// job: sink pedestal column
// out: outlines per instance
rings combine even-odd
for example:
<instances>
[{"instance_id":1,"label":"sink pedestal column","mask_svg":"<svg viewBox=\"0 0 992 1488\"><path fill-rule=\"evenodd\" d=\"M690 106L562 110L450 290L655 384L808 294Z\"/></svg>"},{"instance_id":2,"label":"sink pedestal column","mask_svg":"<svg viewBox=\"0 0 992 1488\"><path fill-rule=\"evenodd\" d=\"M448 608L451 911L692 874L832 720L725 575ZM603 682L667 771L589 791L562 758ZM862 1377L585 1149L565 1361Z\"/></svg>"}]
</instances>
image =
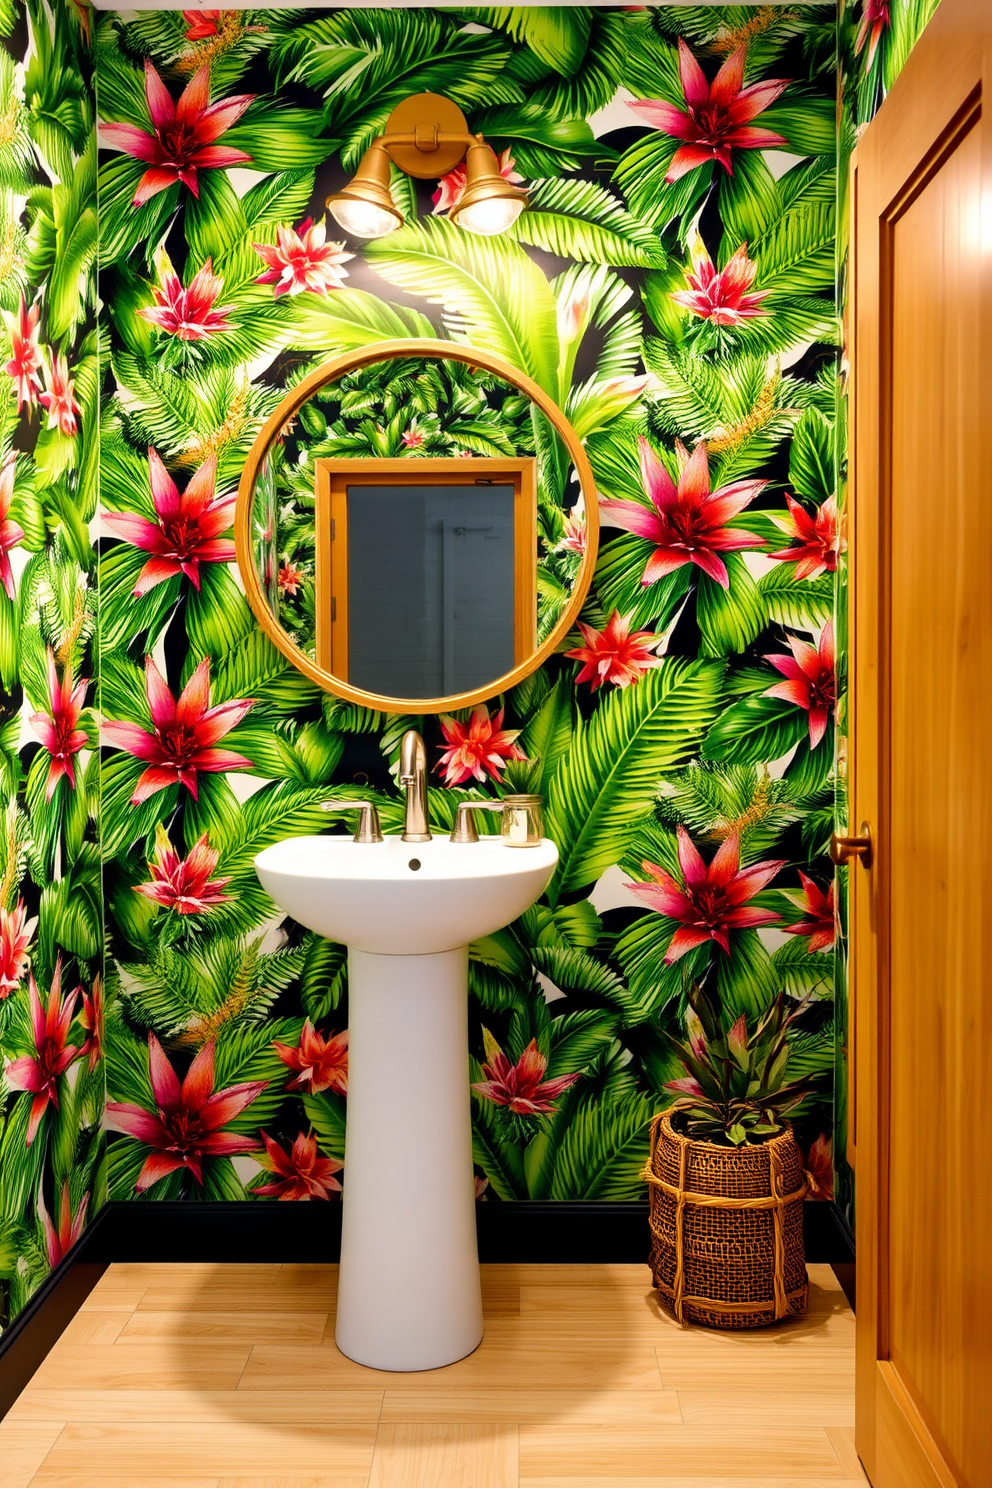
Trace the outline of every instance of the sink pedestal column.
<instances>
[{"instance_id":1,"label":"sink pedestal column","mask_svg":"<svg viewBox=\"0 0 992 1488\"><path fill-rule=\"evenodd\" d=\"M336 1333L337 1347L351 1359L380 1370L415 1371L442 1367L471 1353L483 1339L483 1323L475 1214L468 1059L467 992L468 947L433 954L402 956L349 951L349 1074L341 1258Z\"/></svg>"}]
</instances>

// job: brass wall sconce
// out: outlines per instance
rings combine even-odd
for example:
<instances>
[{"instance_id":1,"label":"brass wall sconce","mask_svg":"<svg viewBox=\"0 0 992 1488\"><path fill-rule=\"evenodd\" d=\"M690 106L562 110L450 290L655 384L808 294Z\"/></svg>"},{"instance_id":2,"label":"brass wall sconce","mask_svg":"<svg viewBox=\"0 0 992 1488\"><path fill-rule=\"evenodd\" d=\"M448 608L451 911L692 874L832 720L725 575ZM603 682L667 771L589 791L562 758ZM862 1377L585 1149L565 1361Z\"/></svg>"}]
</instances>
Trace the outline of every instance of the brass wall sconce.
<instances>
[{"instance_id":1,"label":"brass wall sconce","mask_svg":"<svg viewBox=\"0 0 992 1488\"><path fill-rule=\"evenodd\" d=\"M326 203L339 225L352 237L378 238L402 225L404 220L390 189L391 164L416 179L439 179L465 161L466 185L449 218L464 230L485 236L495 236L509 229L527 203L527 193L502 177L494 152L481 135L473 135L461 110L449 98L426 92L407 98L390 113L384 133L369 145L352 180Z\"/></svg>"}]
</instances>

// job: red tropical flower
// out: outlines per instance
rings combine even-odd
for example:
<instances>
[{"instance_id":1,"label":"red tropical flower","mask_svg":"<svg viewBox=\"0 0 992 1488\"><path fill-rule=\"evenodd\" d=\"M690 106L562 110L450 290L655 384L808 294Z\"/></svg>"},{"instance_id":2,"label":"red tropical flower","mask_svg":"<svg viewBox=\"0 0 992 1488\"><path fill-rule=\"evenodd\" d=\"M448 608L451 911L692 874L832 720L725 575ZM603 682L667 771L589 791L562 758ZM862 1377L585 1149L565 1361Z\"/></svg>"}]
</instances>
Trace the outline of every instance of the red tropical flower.
<instances>
[{"instance_id":1,"label":"red tropical flower","mask_svg":"<svg viewBox=\"0 0 992 1488\"><path fill-rule=\"evenodd\" d=\"M304 580L304 573L292 564L286 563L279 568L277 579L279 594L295 596Z\"/></svg>"},{"instance_id":2,"label":"red tropical flower","mask_svg":"<svg viewBox=\"0 0 992 1488\"><path fill-rule=\"evenodd\" d=\"M199 197L198 170L251 164L251 157L242 150L214 143L239 120L255 95L237 95L210 105L210 66L203 66L194 74L176 103L149 59L145 61L145 93L154 134L127 123L110 123L103 125L103 140L110 146L148 164L131 203L138 207L178 181L187 186L195 197Z\"/></svg>"},{"instance_id":3,"label":"red tropical flower","mask_svg":"<svg viewBox=\"0 0 992 1488\"><path fill-rule=\"evenodd\" d=\"M67 360L63 355L53 353L50 369L46 369L46 390L38 395L38 401L48 412L47 428L52 429L58 427L62 434L72 438L78 431L77 416L81 411L75 399L73 381L70 377Z\"/></svg>"},{"instance_id":4,"label":"red tropical flower","mask_svg":"<svg viewBox=\"0 0 992 1488\"><path fill-rule=\"evenodd\" d=\"M538 1050L536 1040L532 1039L515 1065L511 1063L487 1029L482 1028L486 1060L482 1068L485 1080L473 1084L472 1089L495 1104L506 1107L516 1115L535 1116L553 1113L555 1099L580 1078L580 1071L548 1080L544 1079L548 1061Z\"/></svg>"},{"instance_id":5,"label":"red tropical flower","mask_svg":"<svg viewBox=\"0 0 992 1488\"><path fill-rule=\"evenodd\" d=\"M788 84L788 80L766 80L743 87L747 45L737 48L722 65L711 85L685 41L678 39L680 77L686 106L683 110L663 100L637 100L628 105L645 120L683 143L676 151L664 180L670 184L698 166L717 160L729 174L733 174L732 149L759 149L786 145L785 139L767 128L755 127L752 122L780 96Z\"/></svg>"},{"instance_id":6,"label":"red tropical flower","mask_svg":"<svg viewBox=\"0 0 992 1488\"><path fill-rule=\"evenodd\" d=\"M274 299L286 294L294 296L306 291L317 294L326 294L332 289L340 288L348 274L342 265L355 257L353 253L344 252L344 241L325 243L326 225L324 219L315 225L309 217L301 224L299 233L289 227L278 226L276 246L255 243L255 250L270 267L254 282L275 284Z\"/></svg>"},{"instance_id":7,"label":"red tropical flower","mask_svg":"<svg viewBox=\"0 0 992 1488\"><path fill-rule=\"evenodd\" d=\"M326 1039L315 1030L308 1018L302 1028L299 1045L293 1047L274 1040L274 1046L280 1059L292 1070L297 1072L286 1088L312 1094L330 1089L343 1095L347 1094L348 1064L348 1034L347 1030Z\"/></svg>"},{"instance_id":8,"label":"red tropical flower","mask_svg":"<svg viewBox=\"0 0 992 1488\"><path fill-rule=\"evenodd\" d=\"M9 553L25 536L23 529L8 516L13 494L16 461L15 456L9 455L0 472L0 581L9 599L15 599L15 588L12 568Z\"/></svg>"},{"instance_id":9,"label":"red tropical flower","mask_svg":"<svg viewBox=\"0 0 992 1488\"><path fill-rule=\"evenodd\" d=\"M84 1228L90 1195L84 1194L74 1214L72 1213L68 1182L64 1183L61 1192L58 1227L54 1225L46 1210L42 1193L38 1194L38 1210L44 1230L47 1259L52 1268L58 1265L80 1237Z\"/></svg>"},{"instance_id":10,"label":"red tropical flower","mask_svg":"<svg viewBox=\"0 0 992 1488\"><path fill-rule=\"evenodd\" d=\"M258 1140L242 1134L226 1132L221 1129L250 1105L267 1085L266 1081L248 1082L214 1091L215 1040L209 1040L197 1054L181 1082L153 1032L148 1034L150 1079L155 1106L154 1112L130 1103L110 1102L107 1106L107 1128L133 1137L152 1148L134 1185L138 1191L146 1190L175 1170L188 1170L202 1187L203 1181L202 1163L205 1157L229 1157L257 1150Z\"/></svg>"},{"instance_id":11,"label":"red tropical flower","mask_svg":"<svg viewBox=\"0 0 992 1488\"><path fill-rule=\"evenodd\" d=\"M37 395L42 386L40 374L44 364L38 337L39 307L36 303L27 309L22 293L16 319L11 329L11 359L5 364L5 370L14 380L18 414L25 404L31 410L38 400Z\"/></svg>"},{"instance_id":12,"label":"red tropical flower","mask_svg":"<svg viewBox=\"0 0 992 1488\"><path fill-rule=\"evenodd\" d=\"M49 1103L59 1109L58 1081L69 1068L77 1054L77 1046L66 1043L79 988L63 999L61 992L61 962L57 962L47 1005L43 1007L33 974L29 974L29 997L35 1053L12 1060L6 1067L5 1074L9 1087L32 1094L26 1141L27 1147L32 1144Z\"/></svg>"},{"instance_id":13,"label":"red tropical flower","mask_svg":"<svg viewBox=\"0 0 992 1488\"><path fill-rule=\"evenodd\" d=\"M775 560L796 563L795 576L797 580L812 579L822 574L836 571L838 556L842 549L836 502L833 496L826 499L813 516L786 492L787 516L772 516L773 521L793 539L792 546L769 555Z\"/></svg>"},{"instance_id":14,"label":"red tropical flower","mask_svg":"<svg viewBox=\"0 0 992 1488\"><path fill-rule=\"evenodd\" d=\"M706 445L700 441L690 458L682 443L675 444L680 470L677 487L653 447L640 435L639 440L641 477L651 505L629 500L605 500L599 504L623 528L654 543L657 547L645 566L641 584L646 587L691 561L725 589L729 587L729 574L720 553L762 546L762 538L724 525L747 506L765 488L765 480L738 480L711 492Z\"/></svg>"},{"instance_id":15,"label":"red tropical flower","mask_svg":"<svg viewBox=\"0 0 992 1488\"><path fill-rule=\"evenodd\" d=\"M483 782L487 775L494 780L500 779L506 760L524 758L522 751L514 744L520 730L503 730L503 708L491 716L482 703L473 710L468 726L447 715L442 715L440 721L443 735L448 745L436 767L437 771L445 770L444 784L448 786L459 784L470 778Z\"/></svg>"},{"instance_id":16,"label":"red tropical flower","mask_svg":"<svg viewBox=\"0 0 992 1488\"><path fill-rule=\"evenodd\" d=\"M401 441L405 448L410 449L417 449L422 447L425 442L425 434L412 425L401 435Z\"/></svg>"},{"instance_id":17,"label":"red tropical flower","mask_svg":"<svg viewBox=\"0 0 992 1488\"><path fill-rule=\"evenodd\" d=\"M797 923L782 927L786 934L808 937L807 953L812 953L826 950L833 946L836 932L834 893L834 884L832 880L825 892L800 869L801 890L783 890L783 894L803 912L804 918Z\"/></svg>"},{"instance_id":18,"label":"red tropical flower","mask_svg":"<svg viewBox=\"0 0 992 1488\"><path fill-rule=\"evenodd\" d=\"M50 801L60 778L66 776L71 787L75 789L73 756L85 747L88 735L78 725L90 679L82 679L74 685L70 667L65 665L60 683L53 651L47 648L47 671L50 713L37 712L31 715L29 720L51 758L45 799Z\"/></svg>"},{"instance_id":19,"label":"red tropical flower","mask_svg":"<svg viewBox=\"0 0 992 1488\"><path fill-rule=\"evenodd\" d=\"M214 334L233 329L227 317L232 305L217 306L216 302L223 287L223 279L212 272L212 258L208 258L193 278L188 288L184 288L177 274L171 268L165 272L162 286L152 286L155 306L140 308L137 314L164 332L184 341L204 340Z\"/></svg>"},{"instance_id":20,"label":"red tropical flower","mask_svg":"<svg viewBox=\"0 0 992 1488\"><path fill-rule=\"evenodd\" d=\"M773 654L765 657L788 679L768 689L765 695L783 699L807 711L809 715L809 741L811 749L815 749L823 738L829 721L834 713L836 701L835 654L833 623L829 621L823 631L818 648L793 636L787 637L792 655Z\"/></svg>"},{"instance_id":21,"label":"red tropical flower","mask_svg":"<svg viewBox=\"0 0 992 1488\"><path fill-rule=\"evenodd\" d=\"M135 891L164 907L182 915L194 915L208 912L216 905L230 901L231 897L220 891L231 881L229 877L211 878L219 858L219 851L209 848L207 832L201 835L185 859L181 859L160 823L156 831L156 848L153 860L148 863L151 880L135 886Z\"/></svg>"},{"instance_id":22,"label":"red tropical flower","mask_svg":"<svg viewBox=\"0 0 992 1488\"><path fill-rule=\"evenodd\" d=\"M865 65L867 70L871 68L882 35L890 26L890 0L864 0L863 9L854 45L855 55L860 53L868 41L868 54Z\"/></svg>"},{"instance_id":23,"label":"red tropical flower","mask_svg":"<svg viewBox=\"0 0 992 1488\"><path fill-rule=\"evenodd\" d=\"M209 657L199 664L177 700L172 693L150 656L146 657L146 687L154 733L130 722L114 721L104 724L106 740L149 764L138 779L130 804L137 805L171 784L183 784L197 800L197 773L215 773L252 768L252 762L240 754L215 746L240 722L254 705L254 700L236 699L210 708Z\"/></svg>"},{"instance_id":24,"label":"red tropical flower","mask_svg":"<svg viewBox=\"0 0 992 1488\"><path fill-rule=\"evenodd\" d=\"M88 1055L90 1073L94 1072L101 1058L103 1046L104 1016L104 1000L101 975L97 974L94 979L91 993L82 992L82 1007L80 1013L80 1021L87 1035L85 1040L79 1051L80 1058Z\"/></svg>"},{"instance_id":25,"label":"red tropical flower","mask_svg":"<svg viewBox=\"0 0 992 1488\"><path fill-rule=\"evenodd\" d=\"M817 1201L832 1201L834 1197L834 1187L832 1145L832 1138L824 1134L820 1134L811 1145L807 1154L805 1165L810 1197Z\"/></svg>"},{"instance_id":26,"label":"red tropical flower","mask_svg":"<svg viewBox=\"0 0 992 1488\"><path fill-rule=\"evenodd\" d=\"M678 826L678 856L683 880L681 884L658 865L645 861L642 866L655 882L626 886L652 909L679 922L664 958L668 966L696 947L714 939L726 954L730 954L729 932L733 929L753 928L778 921L781 917L775 912L747 905L783 868L785 860L766 860L741 871L739 834L728 836L707 866L683 825Z\"/></svg>"},{"instance_id":27,"label":"red tropical flower","mask_svg":"<svg viewBox=\"0 0 992 1488\"><path fill-rule=\"evenodd\" d=\"M747 256L747 243L738 248L721 271L717 271L698 233L691 248L691 270L686 273L687 290L672 292L670 298L703 319L720 326L737 326L745 320L766 315L767 311L760 309L760 302L772 291L766 290L749 292L757 272L758 265Z\"/></svg>"},{"instance_id":28,"label":"red tropical flower","mask_svg":"<svg viewBox=\"0 0 992 1488\"><path fill-rule=\"evenodd\" d=\"M183 10L182 15L187 24L185 36L188 41L197 41L219 34L219 23L222 12L218 10Z\"/></svg>"},{"instance_id":29,"label":"red tropical flower","mask_svg":"<svg viewBox=\"0 0 992 1488\"><path fill-rule=\"evenodd\" d=\"M631 632L633 615L622 617L614 610L601 632L579 621L579 628L586 645L564 653L568 658L581 661L583 665L575 679L577 683L589 681L593 692L609 681L622 688L636 682L644 671L661 665L654 649L659 645L660 636L648 631Z\"/></svg>"},{"instance_id":30,"label":"red tropical flower","mask_svg":"<svg viewBox=\"0 0 992 1488\"><path fill-rule=\"evenodd\" d=\"M150 486L157 523L137 513L119 512L105 514L103 521L110 532L151 555L140 572L133 594L139 598L160 583L182 572L189 578L196 589L200 588L200 562L231 562L235 557L235 543L219 535L230 528L237 497L219 497L215 495L216 456L212 453L192 476L181 495L155 450L149 447Z\"/></svg>"},{"instance_id":31,"label":"red tropical flower","mask_svg":"<svg viewBox=\"0 0 992 1488\"><path fill-rule=\"evenodd\" d=\"M459 165L439 180L439 184L433 195L433 216L449 211L459 203L466 187L467 177L464 165ZM515 163L509 149L505 149L496 157L500 173L504 179L514 184L522 184L525 178L515 171Z\"/></svg>"},{"instance_id":32,"label":"red tropical flower","mask_svg":"<svg viewBox=\"0 0 992 1488\"><path fill-rule=\"evenodd\" d=\"M34 921L27 923L27 912L23 900L19 898L13 910L0 909L0 1001L18 989L28 965L29 958L27 953Z\"/></svg>"},{"instance_id":33,"label":"red tropical flower","mask_svg":"<svg viewBox=\"0 0 992 1488\"><path fill-rule=\"evenodd\" d=\"M311 1199L329 1199L331 1191L341 1192L341 1185L333 1175L342 1169L343 1163L319 1155L316 1137L300 1132L288 1153L262 1131L260 1135L266 1151L255 1158L263 1168L277 1176L276 1180L254 1189L255 1196L267 1196L286 1201L307 1201Z\"/></svg>"}]
</instances>

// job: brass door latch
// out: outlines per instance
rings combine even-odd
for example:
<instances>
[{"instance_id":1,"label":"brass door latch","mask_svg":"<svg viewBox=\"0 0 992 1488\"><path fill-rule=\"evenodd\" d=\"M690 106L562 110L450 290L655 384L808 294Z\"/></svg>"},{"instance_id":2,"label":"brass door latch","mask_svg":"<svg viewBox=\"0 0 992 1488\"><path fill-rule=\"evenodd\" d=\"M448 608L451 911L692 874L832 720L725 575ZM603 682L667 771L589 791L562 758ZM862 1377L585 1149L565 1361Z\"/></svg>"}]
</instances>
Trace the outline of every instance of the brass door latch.
<instances>
[{"instance_id":1,"label":"brass door latch","mask_svg":"<svg viewBox=\"0 0 992 1488\"><path fill-rule=\"evenodd\" d=\"M873 858L873 841L871 827L867 822L861 822L860 835L854 836L841 835L834 833L831 838L829 853L833 862L838 865L847 865L853 860L858 860L867 869L871 869Z\"/></svg>"}]
</instances>

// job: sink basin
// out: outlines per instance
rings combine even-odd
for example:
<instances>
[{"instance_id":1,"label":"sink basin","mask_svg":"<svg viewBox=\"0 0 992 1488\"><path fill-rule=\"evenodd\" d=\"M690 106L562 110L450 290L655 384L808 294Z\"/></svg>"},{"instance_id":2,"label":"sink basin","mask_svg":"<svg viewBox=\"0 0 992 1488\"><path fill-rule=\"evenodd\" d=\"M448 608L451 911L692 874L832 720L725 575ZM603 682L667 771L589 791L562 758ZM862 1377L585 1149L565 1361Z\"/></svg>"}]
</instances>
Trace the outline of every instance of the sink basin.
<instances>
[{"instance_id":1,"label":"sink basin","mask_svg":"<svg viewBox=\"0 0 992 1488\"><path fill-rule=\"evenodd\" d=\"M349 837L292 837L262 851L255 859L257 875L274 900L304 926L353 949L384 955L422 955L453 949L501 928L519 916L540 896L550 879L558 858L556 846L546 839L531 849L508 848L496 837L473 843L454 843L440 835L424 843L406 843L396 836L379 843L357 843Z\"/></svg>"},{"instance_id":2,"label":"sink basin","mask_svg":"<svg viewBox=\"0 0 992 1488\"><path fill-rule=\"evenodd\" d=\"M482 1340L483 1326L476 1232L468 1052L468 943L505 926L535 902L550 881L558 859L557 847L546 839L532 848L511 848L495 837L463 844L439 836L424 843L405 843L397 836L378 843L358 843L346 837L295 837L265 849L254 859L259 878L276 903L303 925L348 947L349 1060L340 1275L335 1338L343 1354L377 1370L412 1371L444 1367L474 1350Z\"/></svg>"}]
</instances>

